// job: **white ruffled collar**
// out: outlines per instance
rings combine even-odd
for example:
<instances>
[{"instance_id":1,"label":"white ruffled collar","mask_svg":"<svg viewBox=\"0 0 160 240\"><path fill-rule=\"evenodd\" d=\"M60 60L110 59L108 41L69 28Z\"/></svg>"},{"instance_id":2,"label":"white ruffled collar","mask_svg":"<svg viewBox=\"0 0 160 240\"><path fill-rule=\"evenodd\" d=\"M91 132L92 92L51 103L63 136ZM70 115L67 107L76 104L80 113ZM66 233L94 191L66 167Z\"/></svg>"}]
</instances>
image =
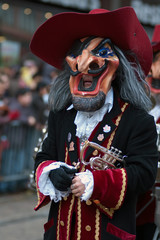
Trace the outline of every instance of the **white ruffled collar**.
<instances>
[{"instance_id":1,"label":"white ruffled collar","mask_svg":"<svg viewBox=\"0 0 160 240\"><path fill-rule=\"evenodd\" d=\"M90 135L93 130L100 121L102 121L103 118L107 111L110 112L113 106L113 89L111 88L108 93L106 97L105 103L102 108L94 112L86 112L78 111L76 115L75 120L74 122L77 127L76 130L76 136L80 138L85 137L89 138ZM73 105L72 105L66 110L69 110L73 108Z\"/></svg>"}]
</instances>

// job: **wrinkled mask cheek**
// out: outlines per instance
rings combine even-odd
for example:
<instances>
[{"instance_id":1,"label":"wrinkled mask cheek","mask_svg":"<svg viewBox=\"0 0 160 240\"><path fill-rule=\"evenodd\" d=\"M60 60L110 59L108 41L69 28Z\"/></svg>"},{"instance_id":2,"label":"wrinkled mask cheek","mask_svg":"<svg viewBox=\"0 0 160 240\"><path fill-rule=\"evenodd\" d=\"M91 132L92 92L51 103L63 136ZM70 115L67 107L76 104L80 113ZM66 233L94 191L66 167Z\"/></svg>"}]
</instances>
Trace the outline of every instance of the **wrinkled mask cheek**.
<instances>
[{"instance_id":1,"label":"wrinkled mask cheek","mask_svg":"<svg viewBox=\"0 0 160 240\"><path fill-rule=\"evenodd\" d=\"M74 76L70 76L69 82L70 90L71 94L74 94L74 87L79 83L76 82L76 78Z\"/></svg>"},{"instance_id":2,"label":"wrinkled mask cheek","mask_svg":"<svg viewBox=\"0 0 160 240\"><path fill-rule=\"evenodd\" d=\"M119 65L119 59L117 58L113 61L109 61L108 66L108 68L104 72L101 77L102 77L103 80L102 81L100 85L100 91L104 92L105 95L107 95L108 91L109 91L113 80L115 79L116 71Z\"/></svg>"}]
</instances>

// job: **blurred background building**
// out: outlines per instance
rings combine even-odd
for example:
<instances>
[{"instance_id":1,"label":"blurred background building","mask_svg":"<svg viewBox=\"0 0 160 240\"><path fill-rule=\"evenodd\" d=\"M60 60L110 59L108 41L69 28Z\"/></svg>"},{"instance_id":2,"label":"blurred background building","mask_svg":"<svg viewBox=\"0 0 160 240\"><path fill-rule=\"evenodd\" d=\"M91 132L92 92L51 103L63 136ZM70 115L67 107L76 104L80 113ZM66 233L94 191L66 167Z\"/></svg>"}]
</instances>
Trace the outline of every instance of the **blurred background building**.
<instances>
[{"instance_id":1,"label":"blurred background building","mask_svg":"<svg viewBox=\"0 0 160 240\"><path fill-rule=\"evenodd\" d=\"M154 25L160 23L160 0L97 0L34 0L23 0L25 1L17 0L1 0L0 7L0 65L6 65L15 64L20 62L29 55L29 43L34 32L40 24L53 15L61 12L68 11L87 12L94 8L105 8L109 10L113 10L120 7L129 6L133 6L137 14L139 19L146 29L146 30L150 37L152 34Z\"/></svg>"}]
</instances>

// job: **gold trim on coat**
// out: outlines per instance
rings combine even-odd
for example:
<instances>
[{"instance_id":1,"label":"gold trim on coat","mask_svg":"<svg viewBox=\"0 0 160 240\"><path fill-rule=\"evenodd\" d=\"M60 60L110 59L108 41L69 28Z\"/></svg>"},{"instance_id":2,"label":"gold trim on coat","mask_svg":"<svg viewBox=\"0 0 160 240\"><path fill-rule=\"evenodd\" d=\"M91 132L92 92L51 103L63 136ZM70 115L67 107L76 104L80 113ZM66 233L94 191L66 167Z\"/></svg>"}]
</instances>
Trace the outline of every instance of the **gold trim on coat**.
<instances>
[{"instance_id":1,"label":"gold trim on coat","mask_svg":"<svg viewBox=\"0 0 160 240\"><path fill-rule=\"evenodd\" d=\"M67 164L68 154L68 148L66 147L65 160L66 165Z\"/></svg>"},{"instance_id":2,"label":"gold trim on coat","mask_svg":"<svg viewBox=\"0 0 160 240\"><path fill-rule=\"evenodd\" d=\"M103 210L105 212L111 217L113 216L115 210L116 210L120 207L124 197L126 186L126 173L124 169L123 168L121 169L122 173L122 188L118 203L117 204L115 207L116 208L108 208L104 206L99 202L98 201L97 206ZM125 110L128 105L128 103L124 103L121 109L121 113L118 117L115 124L117 127L115 129L112 133L108 141L107 148L108 149L110 149L114 136L121 119L123 114Z\"/></svg>"},{"instance_id":3,"label":"gold trim on coat","mask_svg":"<svg viewBox=\"0 0 160 240\"><path fill-rule=\"evenodd\" d=\"M75 196L76 195L72 194L72 197L69 209L68 213L67 226L67 238L65 239L69 240L70 227L71 221L71 214L74 202L75 198Z\"/></svg>"},{"instance_id":4,"label":"gold trim on coat","mask_svg":"<svg viewBox=\"0 0 160 240\"><path fill-rule=\"evenodd\" d=\"M115 210L118 210L121 205L124 198L125 191L127 182L126 181L126 173L124 169L123 168L119 170L123 171L122 172L122 187L119 199L117 205L113 208L108 208L103 205L100 203L97 204L97 206L103 210L105 212L111 217L113 216Z\"/></svg>"},{"instance_id":5,"label":"gold trim on coat","mask_svg":"<svg viewBox=\"0 0 160 240\"><path fill-rule=\"evenodd\" d=\"M80 240L81 238L81 201L79 197L77 200L77 215L78 217L77 226L78 224L77 229L77 240Z\"/></svg>"},{"instance_id":6,"label":"gold trim on coat","mask_svg":"<svg viewBox=\"0 0 160 240\"><path fill-rule=\"evenodd\" d=\"M59 235L60 231L59 226L60 228L60 218L61 210L61 206L62 202L60 200L59 206L58 215L57 228L57 240L59 240L59 236L61 235Z\"/></svg>"},{"instance_id":7,"label":"gold trim on coat","mask_svg":"<svg viewBox=\"0 0 160 240\"><path fill-rule=\"evenodd\" d=\"M95 227L95 240L99 240L100 226L100 212L98 208L96 210L96 214Z\"/></svg>"}]
</instances>

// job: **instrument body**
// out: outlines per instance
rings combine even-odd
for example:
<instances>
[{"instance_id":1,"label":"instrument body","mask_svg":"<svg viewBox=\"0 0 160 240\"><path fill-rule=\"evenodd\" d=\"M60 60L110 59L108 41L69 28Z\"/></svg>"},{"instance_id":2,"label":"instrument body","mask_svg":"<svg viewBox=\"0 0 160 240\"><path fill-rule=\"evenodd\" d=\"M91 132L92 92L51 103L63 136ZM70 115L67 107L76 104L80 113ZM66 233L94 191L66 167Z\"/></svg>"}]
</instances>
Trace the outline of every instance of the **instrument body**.
<instances>
[{"instance_id":1,"label":"instrument body","mask_svg":"<svg viewBox=\"0 0 160 240\"><path fill-rule=\"evenodd\" d=\"M112 147L110 148L112 149L108 149L99 145L99 144L92 142L91 142L87 140L84 145L82 149L80 154L80 158L81 162L85 165L90 165L90 167L94 170L105 170L109 168L118 168L125 165L125 163L124 158L127 156L121 156L121 151L116 148ZM87 162L85 161L83 156L85 151L87 147L91 147L100 152L104 155L102 157L101 154L99 156L91 157L89 161L90 162Z\"/></svg>"}]
</instances>

